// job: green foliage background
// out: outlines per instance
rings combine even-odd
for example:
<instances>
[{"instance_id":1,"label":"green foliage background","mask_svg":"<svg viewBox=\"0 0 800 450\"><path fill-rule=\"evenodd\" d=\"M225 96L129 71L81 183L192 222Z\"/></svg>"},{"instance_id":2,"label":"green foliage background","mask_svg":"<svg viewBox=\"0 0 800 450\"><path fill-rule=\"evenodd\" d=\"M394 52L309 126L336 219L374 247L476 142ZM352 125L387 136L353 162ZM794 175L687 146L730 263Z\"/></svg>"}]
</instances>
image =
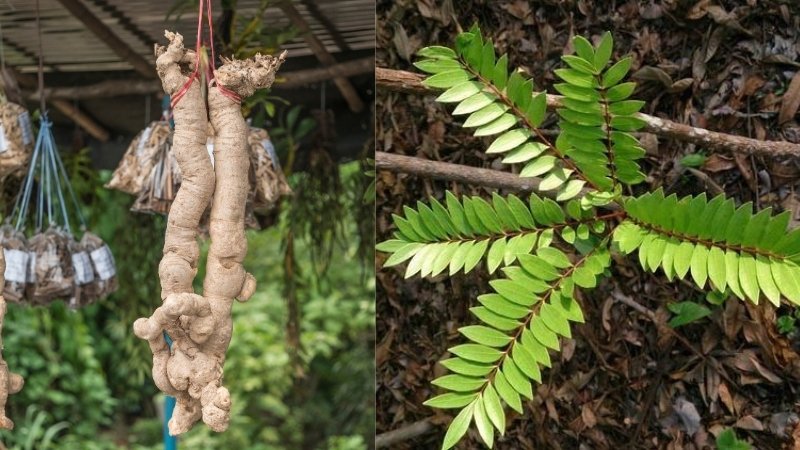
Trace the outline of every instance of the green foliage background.
<instances>
[{"instance_id":1,"label":"green foliage background","mask_svg":"<svg viewBox=\"0 0 800 450\"><path fill-rule=\"evenodd\" d=\"M107 241L115 254L119 275L120 290L103 302L72 312L60 302L44 309L10 304L4 330L4 356L12 370L22 374L26 382L23 391L9 398L9 414L16 422L16 430L0 433L0 439L8 449L162 449L160 411L163 400L150 379L151 356L146 343L136 338L130 330L134 319L149 314L160 303L157 272L163 241L164 218L129 212L132 197L101 187L111 174L92 171L85 151L66 160L93 231ZM200 425L182 437L179 447L197 449L285 449L308 448L349 450L366 448L374 429L374 271L371 260L358 256L358 238L336 242L334 257L336 261L322 278L313 270L302 270L296 274L297 296L301 312L301 354L299 367L291 361L285 339L286 309L284 298L283 237L289 226L286 202L277 226L248 235L250 249L244 266L258 278L258 293L247 303L234 305L234 334L225 368L225 379L233 397L234 412L229 431L216 435ZM309 244L302 236L295 236L295 255L299 268L311 267ZM344 184L363 176L358 162L339 166ZM341 218L350 236L357 234L354 217ZM353 204L362 200L363 192L352 190L347 201ZM346 215L355 214L358 208L345 208Z\"/></svg>"}]
</instances>

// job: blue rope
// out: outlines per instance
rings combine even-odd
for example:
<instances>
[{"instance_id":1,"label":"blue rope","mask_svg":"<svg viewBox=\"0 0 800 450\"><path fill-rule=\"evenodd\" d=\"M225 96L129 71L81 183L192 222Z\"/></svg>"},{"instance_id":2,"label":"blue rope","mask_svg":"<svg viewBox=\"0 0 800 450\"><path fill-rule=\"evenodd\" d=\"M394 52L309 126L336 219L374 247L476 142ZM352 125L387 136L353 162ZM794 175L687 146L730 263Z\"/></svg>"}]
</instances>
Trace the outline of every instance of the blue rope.
<instances>
[{"instance_id":1,"label":"blue rope","mask_svg":"<svg viewBox=\"0 0 800 450\"><path fill-rule=\"evenodd\" d=\"M164 450L177 450L178 446L178 438L169 434L168 425L169 420L171 419L176 405L176 398L171 396L166 396L164 407L164 419L162 429L164 444ZM166 332L163 332L164 337L170 349L172 345L172 340Z\"/></svg>"}]
</instances>

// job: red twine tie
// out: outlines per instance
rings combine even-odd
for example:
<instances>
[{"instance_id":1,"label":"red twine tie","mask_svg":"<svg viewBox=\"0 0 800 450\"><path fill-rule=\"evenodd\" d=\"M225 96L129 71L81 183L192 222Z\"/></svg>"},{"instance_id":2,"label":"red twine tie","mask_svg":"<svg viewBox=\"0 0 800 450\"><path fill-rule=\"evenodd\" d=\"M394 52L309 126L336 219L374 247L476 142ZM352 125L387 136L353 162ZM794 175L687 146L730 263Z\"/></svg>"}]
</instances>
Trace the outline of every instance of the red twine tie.
<instances>
[{"instance_id":1,"label":"red twine tie","mask_svg":"<svg viewBox=\"0 0 800 450\"><path fill-rule=\"evenodd\" d=\"M204 12L206 16L209 29L209 46L211 50L211 64L206 69L206 75L209 87L215 85L220 92L237 103L241 103L242 99L238 94L217 83L214 76L215 64L215 56L213 32L213 20L211 0L200 0L199 5L197 33L196 46L195 69L186 82L176 94L172 98L170 103L173 109L189 89L192 83L195 79L199 79L200 73L200 54L202 46L202 32Z\"/></svg>"}]
</instances>

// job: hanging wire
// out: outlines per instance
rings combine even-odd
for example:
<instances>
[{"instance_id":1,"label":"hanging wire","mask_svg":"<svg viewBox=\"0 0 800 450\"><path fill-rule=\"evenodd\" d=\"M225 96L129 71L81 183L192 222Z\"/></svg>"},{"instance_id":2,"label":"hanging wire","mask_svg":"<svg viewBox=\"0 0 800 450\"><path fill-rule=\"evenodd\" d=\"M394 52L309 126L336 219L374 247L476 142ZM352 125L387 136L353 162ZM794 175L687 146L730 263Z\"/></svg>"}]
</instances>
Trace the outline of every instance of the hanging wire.
<instances>
[{"instance_id":1,"label":"hanging wire","mask_svg":"<svg viewBox=\"0 0 800 450\"><path fill-rule=\"evenodd\" d=\"M321 96L320 103L320 107L323 112L323 114L326 108L326 88L327 84L325 79L321 82L321 86L320 95Z\"/></svg>"},{"instance_id":2,"label":"hanging wire","mask_svg":"<svg viewBox=\"0 0 800 450\"><path fill-rule=\"evenodd\" d=\"M44 118L46 112L45 101L44 83L43 64L43 51L42 36L39 4L39 0L35 0L36 10L36 20L38 39L39 52L38 59L38 85L40 97L40 112Z\"/></svg>"},{"instance_id":3,"label":"hanging wire","mask_svg":"<svg viewBox=\"0 0 800 450\"><path fill-rule=\"evenodd\" d=\"M53 145L53 138L49 127L47 132L51 134L50 139L51 150L49 153L49 162L54 174L53 178L56 182L56 190L62 215L64 225L67 233L72 234L69 218L66 207L66 202L63 195L62 179L62 175L64 182L70 191L72 193L71 185L62 166L59 165L60 159L58 151ZM72 194L74 204L76 212L81 222L82 227L85 231L86 227L74 194ZM61 176L59 174L58 167L62 167Z\"/></svg>"},{"instance_id":4,"label":"hanging wire","mask_svg":"<svg viewBox=\"0 0 800 450\"><path fill-rule=\"evenodd\" d=\"M147 94L145 98L145 117L144 126L148 126L151 120L151 94Z\"/></svg>"},{"instance_id":5,"label":"hanging wire","mask_svg":"<svg viewBox=\"0 0 800 450\"><path fill-rule=\"evenodd\" d=\"M4 42L2 30L2 20L0 20L0 69L1 67L4 74L5 74L6 67L5 64L4 46Z\"/></svg>"},{"instance_id":6,"label":"hanging wire","mask_svg":"<svg viewBox=\"0 0 800 450\"><path fill-rule=\"evenodd\" d=\"M15 227L16 231L20 231L23 223L23 218L26 216L32 191L35 168L38 158L41 152L43 134L40 132L37 137L34 153L32 157L30 166L25 181L25 185L23 195L19 197L14 209L15 212L19 208L20 212Z\"/></svg>"},{"instance_id":7,"label":"hanging wire","mask_svg":"<svg viewBox=\"0 0 800 450\"><path fill-rule=\"evenodd\" d=\"M85 231L86 229L86 222L77 199L77 197L73 189L62 160L58 152L54 150L53 155L57 165L60 170L61 174L65 181L65 184L70 195L77 216L81 225L81 229ZM53 141L52 132L50 136L52 143Z\"/></svg>"},{"instance_id":8,"label":"hanging wire","mask_svg":"<svg viewBox=\"0 0 800 450\"><path fill-rule=\"evenodd\" d=\"M45 165L40 163L39 170L40 174L39 178L37 198L35 221L35 231L38 232L41 230L43 210L44 194L44 187L45 173L44 175ZM44 146L41 154L40 155L41 160L44 161L44 154L47 150L47 146ZM46 145L45 141L42 145Z\"/></svg>"}]
</instances>

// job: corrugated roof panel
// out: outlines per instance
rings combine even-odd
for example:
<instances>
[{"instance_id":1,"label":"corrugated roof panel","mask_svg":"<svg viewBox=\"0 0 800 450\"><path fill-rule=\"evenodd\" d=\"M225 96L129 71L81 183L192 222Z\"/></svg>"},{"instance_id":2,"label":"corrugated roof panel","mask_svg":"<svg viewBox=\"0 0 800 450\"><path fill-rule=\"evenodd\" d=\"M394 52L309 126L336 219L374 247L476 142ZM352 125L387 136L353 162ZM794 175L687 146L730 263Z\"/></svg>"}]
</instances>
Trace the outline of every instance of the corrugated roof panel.
<instances>
[{"instance_id":1,"label":"corrugated roof panel","mask_svg":"<svg viewBox=\"0 0 800 450\"><path fill-rule=\"evenodd\" d=\"M40 9L45 63L64 71L130 70L131 66L120 58L88 30L55 0L40 0ZM175 30L184 35L188 44L193 45L196 29L197 13L185 13L178 19L165 17L174 2L170 0L82 0L85 6L116 33L127 45L146 58L152 59L152 46L145 41L164 42L163 35L164 29ZM343 42L351 51L374 48L375 32L374 0L317 0L312 3L325 20L336 29L333 33L315 17L303 1L295 2L295 7L309 24L312 31L323 43L332 55L342 51L337 42ZM0 0L0 24L2 28L6 64L20 67L22 71L35 69L38 50L35 3L29 0ZM270 7L264 13L265 28L284 28L290 23L278 7ZM311 53L302 37L298 37L281 46L289 51L289 58L311 55ZM239 0L237 7L243 17L254 14L259 8L260 0ZM219 2L215 2L215 16L219 14Z\"/></svg>"}]
</instances>

